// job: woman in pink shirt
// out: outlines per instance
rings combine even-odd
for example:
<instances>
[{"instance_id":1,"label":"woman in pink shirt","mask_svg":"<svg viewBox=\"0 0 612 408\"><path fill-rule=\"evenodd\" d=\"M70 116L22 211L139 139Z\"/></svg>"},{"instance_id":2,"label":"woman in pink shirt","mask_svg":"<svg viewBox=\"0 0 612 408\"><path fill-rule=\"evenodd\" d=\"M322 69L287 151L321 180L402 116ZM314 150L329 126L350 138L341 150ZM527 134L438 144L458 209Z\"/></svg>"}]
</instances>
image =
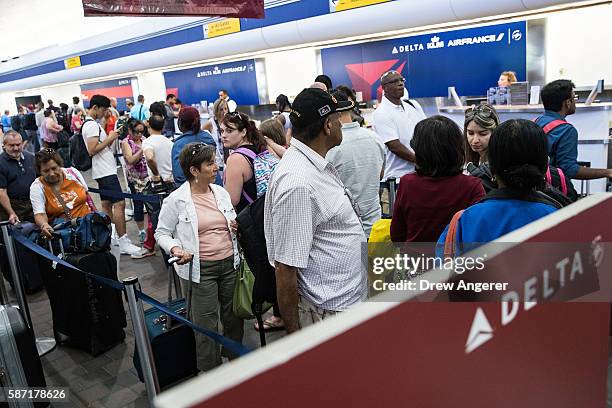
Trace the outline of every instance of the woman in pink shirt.
<instances>
[{"instance_id":1,"label":"woman in pink shirt","mask_svg":"<svg viewBox=\"0 0 612 408\"><path fill-rule=\"evenodd\" d=\"M44 113L45 117L43 121L43 125L41 128L41 134L45 147L50 148L57 150L59 146L58 145L58 141L57 134L64 128L58 124L53 111L47 108Z\"/></svg>"},{"instance_id":2,"label":"woman in pink shirt","mask_svg":"<svg viewBox=\"0 0 612 408\"><path fill-rule=\"evenodd\" d=\"M236 277L240 261L236 237L236 213L232 205L229 193L222 187L214 184L218 167L215 160L215 147L199 143L192 143L185 146L179 156L179 162L187 180L164 200L159 217L155 237L162 249L173 256L180 258L176 269L188 294L189 264L193 260L192 280L192 318L194 324L218 332L219 315L221 317L224 335L240 343L243 335L243 321L233 314L233 296ZM213 340L201 335L196 335L198 342L198 369L207 371L221 364L221 349ZM230 358L237 357L226 351L225 355Z\"/></svg>"}]
</instances>

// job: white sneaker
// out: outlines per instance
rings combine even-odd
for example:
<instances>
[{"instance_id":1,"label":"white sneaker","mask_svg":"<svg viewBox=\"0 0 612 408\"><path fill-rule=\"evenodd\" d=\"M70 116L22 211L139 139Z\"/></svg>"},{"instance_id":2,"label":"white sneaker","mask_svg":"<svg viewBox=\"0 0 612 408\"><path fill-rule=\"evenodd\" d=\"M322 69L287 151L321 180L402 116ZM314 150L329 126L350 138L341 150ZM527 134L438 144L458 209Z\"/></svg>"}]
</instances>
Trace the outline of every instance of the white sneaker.
<instances>
[{"instance_id":1,"label":"white sneaker","mask_svg":"<svg viewBox=\"0 0 612 408\"><path fill-rule=\"evenodd\" d=\"M142 259L149 256L154 256L155 254L155 252L154 251L150 251L145 248L139 248L139 251L135 253L133 253L129 256L133 259Z\"/></svg>"},{"instance_id":2,"label":"white sneaker","mask_svg":"<svg viewBox=\"0 0 612 408\"><path fill-rule=\"evenodd\" d=\"M112 237L111 240L111 245L117 247L120 245L119 239L118 239L114 237Z\"/></svg>"},{"instance_id":3,"label":"white sneaker","mask_svg":"<svg viewBox=\"0 0 612 408\"><path fill-rule=\"evenodd\" d=\"M140 253L141 249L140 247L133 245L127 234L123 236L117 241L119 241L120 253L123 254L130 255Z\"/></svg>"}]
</instances>

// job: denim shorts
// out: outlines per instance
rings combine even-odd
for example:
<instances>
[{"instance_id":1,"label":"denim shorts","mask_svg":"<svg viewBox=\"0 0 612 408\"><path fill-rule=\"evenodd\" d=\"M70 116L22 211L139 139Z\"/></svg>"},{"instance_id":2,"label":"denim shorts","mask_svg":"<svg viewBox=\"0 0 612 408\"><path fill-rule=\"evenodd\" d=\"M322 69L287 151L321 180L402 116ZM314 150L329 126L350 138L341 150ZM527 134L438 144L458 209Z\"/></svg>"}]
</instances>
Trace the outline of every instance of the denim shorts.
<instances>
[{"instance_id":1,"label":"denim shorts","mask_svg":"<svg viewBox=\"0 0 612 408\"><path fill-rule=\"evenodd\" d=\"M121 193L123 192L117 174L111 175L100 178L95 180L98 184L98 188L101 190L108 190L116 192ZM107 196L102 193L99 198L103 201L109 201L113 203L119 202L125 199L121 198Z\"/></svg>"}]
</instances>

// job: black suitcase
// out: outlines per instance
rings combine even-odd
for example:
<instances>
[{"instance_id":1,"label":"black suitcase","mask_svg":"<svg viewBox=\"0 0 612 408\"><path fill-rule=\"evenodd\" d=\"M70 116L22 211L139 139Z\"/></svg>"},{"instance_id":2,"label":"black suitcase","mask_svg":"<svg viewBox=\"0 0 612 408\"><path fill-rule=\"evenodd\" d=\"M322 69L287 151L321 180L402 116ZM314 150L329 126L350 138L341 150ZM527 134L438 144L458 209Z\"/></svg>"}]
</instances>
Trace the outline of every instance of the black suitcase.
<instances>
[{"instance_id":1,"label":"black suitcase","mask_svg":"<svg viewBox=\"0 0 612 408\"><path fill-rule=\"evenodd\" d=\"M43 270L43 277L52 309L54 335L58 344L66 345L81 349L96 356L110 349L125 339L126 316L121 292L94 279L81 273L60 265L53 266L50 262L46 261L46 266ZM64 259L71 264L82 270L113 280L117 280L116 258L109 252L98 252L85 254L66 254Z\"/></svg>"},{"instance_id":2,"label":"black suitcase","mask_svg":"<svg viewBox=\"0 0 612 408\"><path fill-rule=\"evenodd\" d=\"M163 388L190 377L195 376L198 372L195 336L191 328L183 324L174 321L156 308L150 308L144 312L147 331L153 353L159 386ZM184 316L188 315L189 306L184 299L171 299L172 282L178 287L178 283L175 279L174 268L171 264L168 269L169 280L168 293L168 305L170 309ZM137 350L135 348L133 361L140 380L144 382Z\"/></svg>"},{"instance_id":3,"label":"black suitcase","mask_svg":"<svg viewBox=\"0 0 612 408\"><path fill-rule=\"evenodd\" d=\"M14 242L14 246L19 270L20 271L24 288L27 294L32 294L44 288L42 276L39 268L38 255L16 242ZM11 271L2 234L0 234L0 267L2 274L12 287L14 287Z\"/></svg>"},{"instance_id":4,"label":"black suitcase","mask_svg":"<svg viewBox=\"0 0 612 408\"><path fill-rule=\"evenodd\" d=\"M46 382L41 362L37 350L33 333L27 326L19 309L13 306L0 306L0 370L5 375L0 375L0 396L6 387L23 389L29 387L46 388ZM45 407L49 405L49 401L33 403L35 407ZM7 400L0 397L0 400Z\"/></svg>"}]
</instances>

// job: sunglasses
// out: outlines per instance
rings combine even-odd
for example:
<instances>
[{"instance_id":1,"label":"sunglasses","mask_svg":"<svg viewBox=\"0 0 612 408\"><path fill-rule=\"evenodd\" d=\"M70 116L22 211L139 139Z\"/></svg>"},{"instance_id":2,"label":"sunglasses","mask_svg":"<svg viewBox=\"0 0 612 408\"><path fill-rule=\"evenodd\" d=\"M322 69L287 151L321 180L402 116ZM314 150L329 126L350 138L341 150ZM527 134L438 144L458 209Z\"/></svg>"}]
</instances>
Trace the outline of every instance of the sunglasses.
<instances>
[{"instance_id":1,"label":"sunglasses","mask_svg":"<svg viewBox=\"0 0 612 408\"><path fill-rule=\"evenodd\" d=\"M202 151L207 145L203 143L196 143L190 148L191 150L191 154L192 156Z\"/></svg>"},{"instance_id":2,"label":"sunglasses","mask_svg":"<svg viewBox=\"0 0 612 408\"><path fill-rule=\"evenodd\" d=\"M481 115L486 117L490 117L494 115L494 112L492 108L486 105L473 105L468 108L465 112L465 117L471 117L477 114L481 114Z\"/></svg>"}]
</instances>

